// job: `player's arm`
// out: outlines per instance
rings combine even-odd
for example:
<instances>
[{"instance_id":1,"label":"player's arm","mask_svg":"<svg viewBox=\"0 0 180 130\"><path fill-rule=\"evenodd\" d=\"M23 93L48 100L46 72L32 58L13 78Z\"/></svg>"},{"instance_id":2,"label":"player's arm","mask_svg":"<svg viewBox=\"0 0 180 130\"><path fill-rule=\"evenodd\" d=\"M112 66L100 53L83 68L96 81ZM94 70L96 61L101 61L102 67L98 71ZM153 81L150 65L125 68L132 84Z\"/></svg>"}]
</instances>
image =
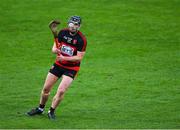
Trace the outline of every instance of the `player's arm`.
<instances>
[{"instance_id":1,"label":"player's arm","mask_svg":"<svg viewBox=\"0 0 180 130\"><path fill-rule=\"evenodd\" d=\"M85 54L85 52L81 52L79 51L78 50L77 55L69 57L67 56L62 56L64 55L57 56L57 60L61 61L65 60L66 61L74 62L77 61L81 61L83 58Z\"/></svg>"},{"instance_id":2,"label":"player's arm","mask_svg":"<svg viewBox=\"0 0 180 130\"><path fill-rule=\"evenodd\" d=\"M59 54L60 52L60 50L58 48L58 34L59 30L58 32L58 26L60 23L60 21L58 20L52 20L49 24L49 28L50 28L55 39L54 42L52 49L52 52L56 54Z\"/></svg>"},{"instance_id":3,"label":"player's arm","mask_svg":"<svg viewBox=\"0 0 180 130\"><path fill-rule=\"evenodd\" d=\"M49 24L49 28L50 28L55 39L56 38L58 37L58 26L60 23L60 21L58 20L52 20Z\"/></svg>"},{"instance_id":4,"label":"player's arm","mask_svg":"<svg viewBox=\"0 0 180 130\"><path fill-rule=\"evenodd\" d=\"M57 47L56 42L54 42L52 49L52 53L56 54L60 54L60 51Z\"/></svg>"}]
</instances>

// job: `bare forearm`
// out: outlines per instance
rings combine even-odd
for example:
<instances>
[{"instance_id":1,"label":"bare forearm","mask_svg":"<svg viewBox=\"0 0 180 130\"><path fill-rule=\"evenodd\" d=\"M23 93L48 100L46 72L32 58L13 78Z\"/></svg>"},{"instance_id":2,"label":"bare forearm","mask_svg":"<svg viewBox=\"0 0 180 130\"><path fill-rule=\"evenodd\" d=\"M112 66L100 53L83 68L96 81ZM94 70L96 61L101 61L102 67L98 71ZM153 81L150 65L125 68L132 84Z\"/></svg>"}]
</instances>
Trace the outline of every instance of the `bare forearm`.
<instances>
[{"instance_id":1,"label":"bare forearm","mask_svg":"<svg viewBox=\"0 0 180 130\"><path fill-rule=\"evenodd\" d=\"M52 48L52 53L57 54L57 49L56 48Z\"/></svg>"},{"instance_id":2,"label":"bare forearm","mask_svg":"<svg viewBox=\"0 0 180 130\"><path fill-rule=\"evenodd\" d=\"M65 56L61 55L57 56L56 60L61 61L65 61L74 62L79 61L79 62L83 59L85 52L78 52L77 55L73 56L68 57L70 56Z\"/></svg>"},{"instance_id":3,"label":"bare forearm","mask_svg":"<svg viewBox=\"0 0 180 130\"><path fill-rule=\"evenodd\" d=\"M55 42L52 48L52 53L56 54L60 54L60 50L56 47Z\"/></svg>"}]
</instances>

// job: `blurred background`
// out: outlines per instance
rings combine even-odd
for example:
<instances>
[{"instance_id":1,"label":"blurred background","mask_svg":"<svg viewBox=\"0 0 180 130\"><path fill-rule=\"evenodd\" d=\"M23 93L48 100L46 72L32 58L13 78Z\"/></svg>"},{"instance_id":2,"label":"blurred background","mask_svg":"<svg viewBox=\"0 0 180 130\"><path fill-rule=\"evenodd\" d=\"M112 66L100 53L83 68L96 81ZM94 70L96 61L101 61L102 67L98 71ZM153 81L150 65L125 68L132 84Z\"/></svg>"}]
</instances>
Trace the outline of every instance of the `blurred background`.
<instances>
[{"instance_id":1,"label":"blurred background","mask_svg":"<svg viewBox=\"0 0 180 130\"><path fill-rule=\"evenodd\" d=\"M180 128L180 87L180 57L180 16L180 0L93 0L65 0L0 0L0 88L1 92L0 97L0 129L9 128L33 128L45 129L52 128L93 128L91 129L130 128L169 128L171 129ZM27 117L25 113L38 105L40 93L47 73L49 69L54 62L56 56L51 53L51 49L53 44L53 37L48 27L49 22L54 19L61 19L60 29L67 27L67 19L73 15L79 15L82 19L82 23L81 30L87 39L87 48L85 57L82 62L78 76L66 94L63 102L58 108L56 112L57 120L54 122L49 121L46 114L58 86L59 82L54 86L47 104L45 114L41 116L31 117Z\"/></svg>"}]
</instances>

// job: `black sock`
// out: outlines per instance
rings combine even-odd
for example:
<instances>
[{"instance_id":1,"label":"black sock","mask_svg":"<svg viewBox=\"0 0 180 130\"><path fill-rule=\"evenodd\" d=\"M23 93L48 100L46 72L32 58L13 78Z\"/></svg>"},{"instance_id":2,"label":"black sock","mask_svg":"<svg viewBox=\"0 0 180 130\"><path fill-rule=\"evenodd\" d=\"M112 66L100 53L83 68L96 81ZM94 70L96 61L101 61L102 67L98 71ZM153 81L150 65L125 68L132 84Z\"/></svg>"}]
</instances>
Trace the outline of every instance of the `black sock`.
<instances>
[{"instance_id":1,"label":"black sock","mask_svg":"<svg viewBox=\"0 0 180 130\"><path fill-rule=\"evenodd\" d=\"M50 109L49 109L51 113L54 113L55 109L51 107Z\"/></svg>"},{"instance_id":2,"label":"black sock","mask_svg":"<svg viewBox=\"0 0 180 130\"><path fill-rule=\"evenodd\" d=\"M45 105L39 104L39 108L44 109Z\"/></svg>"}]
</instances>

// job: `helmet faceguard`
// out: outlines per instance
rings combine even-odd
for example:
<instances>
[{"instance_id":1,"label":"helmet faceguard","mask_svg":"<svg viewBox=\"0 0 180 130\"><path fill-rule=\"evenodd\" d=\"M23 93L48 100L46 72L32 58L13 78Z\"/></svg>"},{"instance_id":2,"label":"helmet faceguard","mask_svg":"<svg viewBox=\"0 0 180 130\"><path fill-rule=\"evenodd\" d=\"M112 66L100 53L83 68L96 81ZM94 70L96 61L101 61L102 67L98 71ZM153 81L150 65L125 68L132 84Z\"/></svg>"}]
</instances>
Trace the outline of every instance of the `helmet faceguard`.
<instances>
[{"instance_id":1,"label":"helmet faceguard","mask_svg":"<svg viewBox=\"0 0 180 130\"><path fill-rule=\"evenodd\" d=\"M71 32L73 33L77 32L80 28L81 22L81 18L78 16L71 16L68 21L68 26Z\"/></svg>"}]
</instances>

